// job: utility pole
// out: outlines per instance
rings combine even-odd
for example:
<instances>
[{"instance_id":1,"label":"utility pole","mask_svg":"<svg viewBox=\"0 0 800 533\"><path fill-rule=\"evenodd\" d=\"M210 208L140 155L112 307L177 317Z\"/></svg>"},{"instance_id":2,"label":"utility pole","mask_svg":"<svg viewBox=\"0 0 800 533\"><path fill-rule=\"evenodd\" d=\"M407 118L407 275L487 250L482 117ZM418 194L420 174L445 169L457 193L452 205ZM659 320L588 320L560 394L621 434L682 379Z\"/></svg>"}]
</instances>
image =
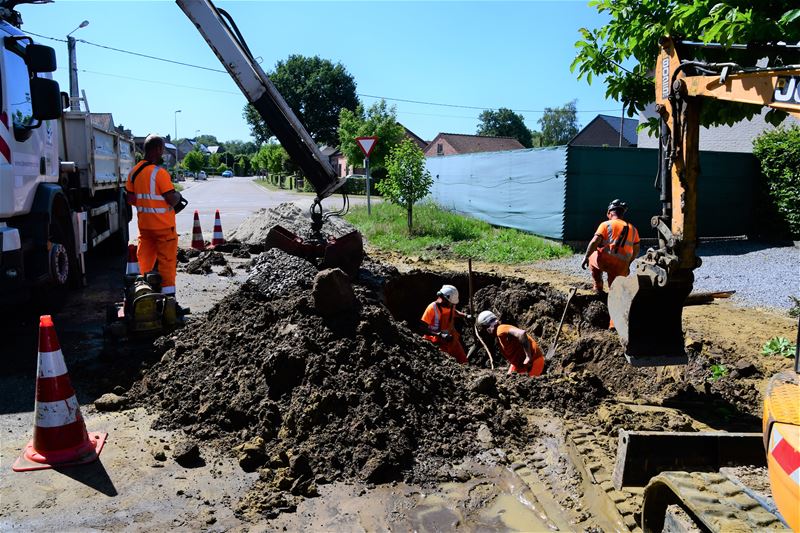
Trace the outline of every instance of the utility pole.
<instances>
[{"instance_id":1,"label":"utility pole","mask_svg":"<svg viewBox=\"0 0 800 533\"><path fill-rule=\"evenodd\" d=\"M76 52L76 39L70 35L79 29L86 27L89 23L89 20L84 20L79 26L67 34L68 53L69 61L69 75L70 97L70 111L80 111L79 96L79 91L77 65Z\"/></svg>"}]
</instances>

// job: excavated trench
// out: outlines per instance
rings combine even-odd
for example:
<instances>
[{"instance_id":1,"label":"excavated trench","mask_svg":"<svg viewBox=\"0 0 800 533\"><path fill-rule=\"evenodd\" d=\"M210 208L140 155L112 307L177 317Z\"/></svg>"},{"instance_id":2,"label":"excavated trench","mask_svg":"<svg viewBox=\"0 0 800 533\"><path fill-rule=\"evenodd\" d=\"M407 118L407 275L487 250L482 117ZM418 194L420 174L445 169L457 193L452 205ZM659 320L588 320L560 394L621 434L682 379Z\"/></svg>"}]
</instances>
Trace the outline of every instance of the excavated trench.
<instances>
[{"instance_id":1,"label":"excavated trench","mask_svg":"<svg viewBox=\"0 0 800 533\"><path fill-rule=\"evenodd\" d=\"M608 316L604 303L593 295L576 295L570 304L556 355L539 378L505 374L503 366L489 371L487 355L476 349L468 366L459 365L417 334L418 320L443 283L453 284L460 290L462 310L468 307L469 281L466 273L415 271L400 274L396 269L367 259L354 283L345 282L327 293L316 280L318 272L311 262L271 249L254 258L248 282L213 307L206 317L154 343L160 361L145 371L130 393L141 405L158 408L157 427L184 430L188 435L236 455L244 471L257 471L260 479L236 508L241 517L273 517L296 508L302 499L317 496L325 485L336 481L373 483L400 482L426 485L465 480L455 466L498 448L516 457L516 471L524 467L543 442L563 442L564 433L541 420L584 420L611 434L631 421L623 413L598 419L598 409L623 397L644 402L721 402L748 425L747 410L754 405L749 387L717 389L705 379L710 349L690 351L690 364L677 370L635 369L626 364L616 335L607 329ZM473 281L474 312L490 308L505 322L526 328L546 352L566 303L566 294L548 284L476 272ZM536 470L550 472L543 480L559 494L558 506L573 510L573 524L591 523L580 503L581 485L564 452L541 454ZM469 326L461 325L467 349L475 340Z\"/></svg>"}]
</instances>

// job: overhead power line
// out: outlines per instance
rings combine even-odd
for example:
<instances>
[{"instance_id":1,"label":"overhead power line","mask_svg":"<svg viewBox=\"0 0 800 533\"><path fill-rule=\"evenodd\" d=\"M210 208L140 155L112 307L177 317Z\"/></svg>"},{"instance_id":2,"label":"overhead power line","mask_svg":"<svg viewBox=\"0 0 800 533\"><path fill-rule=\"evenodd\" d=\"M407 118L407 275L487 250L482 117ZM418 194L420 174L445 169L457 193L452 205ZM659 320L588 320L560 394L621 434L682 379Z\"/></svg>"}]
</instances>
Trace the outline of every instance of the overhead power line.
<instances>
[{"instance_id":1,"label":"overhead power line","mask_svg":"<svg viewBox=\"0 0 800 533\"><path fill-rule=\"evenodd\" d=\"M81 43L116 52L172 64L213 72L227 74L225 70L169 59L92 42L81 39L76 40ZM500 108L485 106L473 106L407 99L373 95L362 93L357 93L358 97L378 99L422 105L475 110L492 110ZM610 109L578 110L577 113L617 112L619 108ZM64 39L42 35L34 32L28 31L31 35L58 42L68 42ZM510 109L516 113L545 113L544 109L535 110L531 109ZM172 84L177 87L182 87L210 91L215 90L210 89ZM96 74L120 77L124 77L106 73L94 72ZM152 81L136 78L129 78L139 81ZM228 92L226 91L215 91L218 92Z\"/></svg>"}]
</instances>

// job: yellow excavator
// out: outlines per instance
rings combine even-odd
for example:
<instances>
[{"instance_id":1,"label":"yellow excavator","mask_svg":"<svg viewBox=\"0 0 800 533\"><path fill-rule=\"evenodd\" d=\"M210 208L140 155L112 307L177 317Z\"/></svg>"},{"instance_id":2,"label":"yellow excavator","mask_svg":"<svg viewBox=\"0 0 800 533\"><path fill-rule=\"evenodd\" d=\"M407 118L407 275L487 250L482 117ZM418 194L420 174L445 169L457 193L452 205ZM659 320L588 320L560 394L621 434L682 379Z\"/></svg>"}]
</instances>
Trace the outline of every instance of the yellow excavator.
<instances>
[{"instance_id":1,"label":"yellow excavator","mask_svg":"<svg viewBox=\"0 0 800 533\"><path fill-rule=\"evenodd\" d=\"M680 59L679 52L689 52L694 47L716 48L721 51L731 48L750 48L745 45L729 46L675 41L664 37L655 70L656 109L660 117L659 187L662 212L650 220L658 235L658 247L649 249L629 276L615 280L608 297L609 312L624 345L627 362L639 367L683 364L687 363L682 328L682 309L694 283L693 271L702 264L695 254L697 243L697 184L699 172L699 131L701 102L706 98L761 105L784 111L800 119L800 64L744 67L732 62L712 62ZM796 352L794 370L775 375L764 392L763 443L774 505L745 490L740 491L721 476L704 478L706 486L686 488L691 477L687 472L661 472L650 480L644 491L641 525L644 531L681 530L678 519L671 520L669 509L676 508L691 518L692 526L705 531L752 530L784 525L800 532L800 353ZM642 454L645 461L652 462L653 445L632 454L627 435L621 442L617 460L619 485L626 475L623 456ZM705 434L707 438L728 444L713 444L715 456L727 456L740 439L719 439L720 434ZM759 46L785 56L797 56L800 46L776 43ZM729 487L731 496L726 499L723 491L716 495L714 487ZM701 438L705 436L685 434L686 438ZM674 452L676 445L669 445L668 453Z\"/></svg>"}]
</instances>

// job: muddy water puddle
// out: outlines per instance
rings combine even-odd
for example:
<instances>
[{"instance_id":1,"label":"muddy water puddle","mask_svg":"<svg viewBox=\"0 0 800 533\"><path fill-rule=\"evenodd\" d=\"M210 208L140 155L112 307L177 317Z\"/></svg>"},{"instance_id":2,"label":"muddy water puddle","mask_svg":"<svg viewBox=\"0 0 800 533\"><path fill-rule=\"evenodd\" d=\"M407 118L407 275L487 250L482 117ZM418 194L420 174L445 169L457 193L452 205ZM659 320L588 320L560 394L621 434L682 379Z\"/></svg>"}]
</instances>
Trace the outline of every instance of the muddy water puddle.
<instances>
[{"instance_id":1,"label":"muddy water puddle","mask_svg":"<svg viewBox=\"0 0 800 533\"><path fill-rule=\"evenodd\" d=\"M320 488L321 497L304 501L293 515L285 514L270 522L270 528L305 529L349 531L412 531L427 532L456 530L465 531L566 531L574 529L569 514L559 506L545 507L534 494L545 490L544 486L532 486L507 466L484 466L471 461L463 465L473 476L468 481L443 483L429 488L400 483L367 489L363 485L339 483Z\"/></svg>"}]
</instances>

